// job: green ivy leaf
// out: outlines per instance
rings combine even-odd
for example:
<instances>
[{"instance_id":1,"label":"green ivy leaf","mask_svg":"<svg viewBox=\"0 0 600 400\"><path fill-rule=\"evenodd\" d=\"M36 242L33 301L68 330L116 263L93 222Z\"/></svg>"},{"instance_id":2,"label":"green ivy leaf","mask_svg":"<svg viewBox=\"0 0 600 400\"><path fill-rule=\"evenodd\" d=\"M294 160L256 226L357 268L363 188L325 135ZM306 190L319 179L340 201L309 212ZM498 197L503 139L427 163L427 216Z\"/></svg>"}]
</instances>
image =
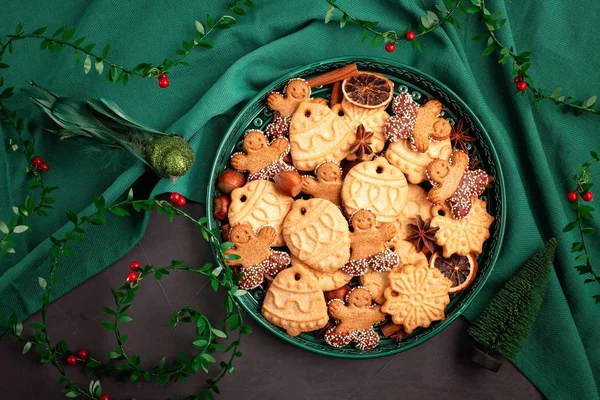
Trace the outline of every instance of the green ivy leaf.
<instances>
[{"instance_id":1,"label":"green ivy leaf","mask_svg":"<svg viewBox=\"0 0 600 400\"><path fill-rule=\"evenodd\" d=\"M216 361L214 357L209 354L205 353L201 355L202 358L210 363L215 363Z\"/></svg>"},{"instance_id":2,"label":"green ivy leaf","mask_svg":"<svg viewBox=\"0 0 600 400\"><path fill-rule=\"evenodd\" d=\"M196 19L195 24L196 30L203 35L205 34L205 30L203 24L197 20Z\"/></svg>"},{"instance_id":3,"label":"green ivy leaf","mask_svg":"<svg viewBox=\"0 0 600 400\"><path fill-rule=\"evenodd\" d=\"M585 107L589 108L593 106L596 103L598 96L595 95L586 100L585 105Z\"/></svg>"},{"instance_id":4,"label":"green ivy leaf","mask_svg":"<svg viewBox=\"0 0 600 400\"><path fill-rule=\"evenodd\" d=\"M569 223L564 227L566 228L563 228L563 232L568 232L574 230L577 225L576 221L573 221Z\"/></svg>"},{"instance_id":5,"label":"green ivy leaf","mask_svg":"<svg viewBox=\"0 0 600 400\"><path fill-rule=\"evenodd\" d=\"M45 279L41 277L38 277L38 281L39 285L42 289L46 289L47 285L47 283Z\"/></svg>"},{"instance_id":6,"label":"green ivy leaf","mask_svg":"<svg viewBox=\"0 0 600 400\"><path fill-rule=\"evenodd\" d=\"M347 18L345 13L341 18L340 21L340 28L344 28L345 24L346 26L347 21Z\"/></svg>"},{"instance_id":7,"label":"green ivy leaf","mask_svg":"<svg viewBox=\"0 0 600 400\"><path fill-rule=\"evenodd\" d=\"M209 341L202 339L198 339L200 340L196 340L192 343L193 345L194 346L198 348L203 348L208 342Z\"/></svg>"},{"instance_id":8,"label":"green ivy leaf","mask_svg":"<svg viewBox=\"0 0 600 400\"><path fill-rule=\"evenodd\" d=\"M110 46L108 43L104 48L102 54L102 58L105 59L108 55L110 51Z\"/></svg>"},{"instance_id":9,"label":"green ivy leaf","mask_svg":"<svg viewBox=\"0 0 600 400\"><path fill-rule=\"evenodd\" d=\"M91 59L89 55L86 55L86 57L83 65L84 71L85 74L89 73L89 72L91 69Z\"/></svg>"},{"instance_id":10,"label":"green ivy leaf","mask_svg":"<svg viewBox=\"0 0 600 400\"><path fill-rule=\"evenodd\" d=\"M0 220L0 231L5 234L8 235L9 233L9 229L7 225L4 221Z\"/></svg>"},{"instance_id":11,"label":"green ivy leaf","mask_svg":"<svg viewBox=\"0 0 600 400\"><path fill-rule=\"evenodd\" d=\"M243 8L239 7L233 7L232 10L237 14L241 16L245 16L246 14L245 10Z\"/></svg>"},{"instance_id":12,"label":"green ivy leaf","mask_svg":"<svg viewBox=\"0 0 600 400\"><path fill-rule=\"evenodd\" d=\"M126 315L125 315L118 317L118 322L123 323L127 323L132 321L134 320L130 317Z\"/></svg>"},{"instance_id":13,"label":"green ivy leaf","mask_svg":"<svg viewBox=\"0 0 600 400\"><path fill-rule=\"evenodd\" d=\"M102 60L98 59L97 59L95 63L95 68L98 74L101 75L103 72L104 68L104 64Z\"/></svg>"},{"instance_id":14,"label":"green ivy leaf","mask_svg":"<svg viewBox=\"0 0 600 400\"><path fill-rule=\"evenodd\" d=\"M32 347L32 343L31 342L27 342L24 346L22 352L22 354L25 354L30 351L31 347Z\"/></svg>"},{"instance_id":15,"label":"green ivy leaf","mask_svg":"<svg viewBox=\"0 0 600 400\"><path fill-rule=\"evenodd\" d=\"M18 234L21 233L22 233L29 229L29 227L25 225L18 225L13 228L13 232Z\"/></svg>"},{"instance_id":16,"label":"green ivy leaf","mask_svg":"<svg viewBox=\"0 0 600 400\"><path fill-rule=\"evenodd\" d=\"M215 328L211 328L211 332L216 336L223 339L227 338L227 334L220 330Z\"/></svg>"},{"instance_id":17,"label":"green ivy leaf","mask_svg":"<svg viewBox=\"0 0 600 400\"><path fill-rule=\"evenodd\" d=\"M335 7L334 6L330 6L327 11L325 15L325 23L329 23L333 16L335 11Z\"/></svg>"},{"instance_id":18,"label":"green ivy leaf","mask_svg":"<svg viewBox=\"0 0 600 400\"><path fill-rule=\"evenodd\" d=\"M65 395L66 397L73 398L80 396L80 393L78 391L72 390L74 391L67 392Z\"/></svg>"}]
</instances>

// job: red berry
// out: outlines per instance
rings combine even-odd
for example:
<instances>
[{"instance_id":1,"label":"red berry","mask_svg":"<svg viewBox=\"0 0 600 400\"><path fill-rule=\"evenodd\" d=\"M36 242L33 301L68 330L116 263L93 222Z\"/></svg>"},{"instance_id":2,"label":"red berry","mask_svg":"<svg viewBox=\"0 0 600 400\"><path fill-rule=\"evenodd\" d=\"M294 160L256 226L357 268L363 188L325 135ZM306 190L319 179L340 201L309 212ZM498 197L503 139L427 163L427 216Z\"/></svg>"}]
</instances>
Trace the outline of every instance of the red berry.
<instances>
[{"instance_id":1,"label":"red berry","mask_svg":"<svg viewBox=\"0 0 600 400\"><path fill-rule=\"evenodd\" d=\"M67 358L67 364L71 365L75 365L77 362L77 357L74 355L69 355Z\"/></svg>"},{"instance_id":2,"label":"red berry","mask_svg":"<svg viewBox=\"0 0 600 400\"><path fill-rule=\"evenodd\" d=\"M395 51L395 43L393 42L388 42L385 46L385 50L390 53Z\"/></svg>"},{"instance_id":3,"label":"red berry","mask_svg":"<svg viewBox=\"0 0 600 400\"><path fill-rule=\"evenodd\" d=\"M526 90L527 88L527 83L525 81L521 81L516 84L516 86L517 90L522 92Z\"/></svg>"},{"instance_id":4,"label":"red berry","mask_svg":"<svg viewBox=\"0 0 600 400\"><path fill-rule=\"evenodd\" d=\"M572 191L568 193L568 200L571 202L575 202L577 199L577 193L574 191Z\"/></svg>"},{"instance_id":5,"label":"red berry","mask_svg":"<svg viewBox=\"0 0 600 400\"><path fill-rule=\"evenodd\" d=\"M582 196L582 197L584 201L588 202L593 200L593 196L592 192L588 191L586 191Z\"/></svg>"},{"instance_id":6,"label":"red berry","mask_svg":"<svg viewBox=\"0 0 600 400\"><path fill-rule=\"evenodd\" d=\"M169 85L169 81L167 77L165 76L166 77L159 78L158 82L159 86L159 87L163 88L167 88Z\"/></svg>"},{"instance_id":7,"label":"red berry","mask_svg":"<svg viewBox=\"0 0 600 400\"><path fill-rule=\"evenodd\" d=\"M185 206L187 202L186 198L182 196L180 196L180 198L176 201L176 205L180 207Z\"/></svg>"},{"instance_id":8,"label":"red berry","mask_svg":"<svg viewBox=\"0 0 600 400\"><path fill-rule=\"evenodd\" d=\"M179 199L180 199L181 195L177 192L172 192L170 196L170 200L171 202L176 204Z\"/></svg>"},{"instance_id":9,"label":"red berry","mask_svg":"<svg viewBox=\"0 0 600 400\"><path fill-rule=\"evenodd\" d=\"M127 276L126 280L130 283L133 282L137 281L138 277L138 274L135 272L130 272Z\"/></svg>"},{"instance_id":10,"label":"red berry","mask_svg":"<svg viewBox=\"0 0 600 400\"><path fill-rule=\"evenodd\" d=\"M132 261L130 264L130 269L133 271L138 271L141 266L140 262L136 261Z\"/></svg>"},{"instance_id":11,"label":"red berry","mask_svg":"<svg viewBox=\"0 0 600 400\"><path fill-rule=\"evenodd\" d=\"M414 32L412 31L408 31L405 36L409 41L411 41L415 40L416 36Z\"/></svg>"},{"instance_id":12,"label":"red berry","mask_svg":"<svg viewBox=\"0 0 600 400\"><path fill-rule=\"evenodd\" d=\"M31 162L34 166L38 167L43 163L43 159L39 156L34 156L36 157L33 157Z\"/></svg>"},{"instance_id":13,"label":"red berry","mask_svg":"<svg viewBox=\"0 0 600 400\"><path fill-rule=\"evenodd\" d=\"M87 350L83 349L80 349L77 353L78 357L84 361L88 358L89 355Z\"/></svg>"},{"instance_id":14,"label":"red berry","mask_svg":"<svg viewBox=\"0 0 600 400\"><path fill-rule=\"evenodd\" d=\"M515 76L513 81L515 85L518 84L518 83L523 81L522 77L519 75L517 75Z\"/></svg>"},{"instance_id":15,"label":"red berry","mask_svg":"<svg viewBox=\"0 0 600 400\"><path fill-rule=\"evenodd\" d=\"M99 400L110 400L110 396L105 394L101 396L100 396Z\"/></svg>"},{"instance_id":16,"label":"red berry","mask_svg":"<svg viewBox=\"0 0 600 400\"><path fill-rule=\"evenodd\" d=\"M37 167L40 172L44 173L48 171L49 169L49 165L47 163L43 162Z\"/></svg>"}]
</instances>

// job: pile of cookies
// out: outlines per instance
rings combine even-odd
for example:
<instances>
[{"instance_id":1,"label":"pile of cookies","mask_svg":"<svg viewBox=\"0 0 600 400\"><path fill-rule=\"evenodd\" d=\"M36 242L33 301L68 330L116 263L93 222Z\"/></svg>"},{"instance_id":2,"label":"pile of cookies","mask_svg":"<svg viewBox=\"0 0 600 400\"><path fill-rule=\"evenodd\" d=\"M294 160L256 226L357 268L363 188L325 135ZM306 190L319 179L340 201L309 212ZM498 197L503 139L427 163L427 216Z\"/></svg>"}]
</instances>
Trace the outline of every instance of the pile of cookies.
<instances>
[{"instance_id":1,"label":"pile of cookies","mask_svg":"<svg viewBox=\"0 0 600 400\"><path fill-rule=\"evenodd\" d=\"M293 336L312 331L332 346L341 347L352 343L360 350L375 348L381 338L374 328L381 324L381 334L398 339L420 327L427 328L432 322L442 320L451 295L467 288L477 275L476 255L480 254L494 218L486 212L486 202L478 198L494 180L478 167L475 153L468 153L472 139L459 123L452 124L442 117L442 104L434 99L418 104L408 93L394 94L394 83L381 74L358 71L354 63L343 68L309 80L291 79L282 93L272 92L265 101L275 117L265 130L248 130L243 140L243 152L231 155L230 167L220 174L217 184L220 194L214 199L214 214L222 223L223 236L235 245L225 253L239 255L239 259L225 261L241 275L240 287L249 290L262 286L266 291L262 307L263 317ZM332 85L331 101L311 97L311 87Z\"/></svg>"}]
</instances>

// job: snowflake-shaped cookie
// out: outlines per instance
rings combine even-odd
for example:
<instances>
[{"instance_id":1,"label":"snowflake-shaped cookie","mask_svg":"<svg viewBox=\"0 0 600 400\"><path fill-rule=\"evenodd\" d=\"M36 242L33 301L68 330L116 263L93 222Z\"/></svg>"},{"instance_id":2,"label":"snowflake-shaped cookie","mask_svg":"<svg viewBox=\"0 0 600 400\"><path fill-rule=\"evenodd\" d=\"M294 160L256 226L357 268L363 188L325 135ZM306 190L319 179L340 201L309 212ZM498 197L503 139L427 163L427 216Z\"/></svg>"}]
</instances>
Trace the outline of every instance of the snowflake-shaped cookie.
<instances>
[{"instance_id":1,"label":"snowflake-shaped cookie","mask_svg":"<svg viewBox=\"0 0 600 400\"><path fill-rule=\"evenodd\" d=\"M439 270L422 266L407 265L400 269L389 273L390 286L385 290L384 294L386 301L382 307L382 311L392 316L393 323L402 325L408 334L418 327L428 328L432 322L445 319L444 309L450 301L448 291L453 282L443 276Z\"/></svg>"},{"instance_id":2,"label":"snowflake-shaped cookie","mask_svg":"<svg viewBox=\"0 0 600 400\"><path fill-rule=\"evenodd\" d=\"M472 199L472 207L468 214L465 218L458 220L452 218L451 214L447 207L435 206L432 210L433 218L431 222L431 227L440 227L435 236L438 244L443 247L443 256L447 258L454 254L465 256L470 253L481 254L483 243L490 237L489 228L495 218L486 212L486 202L474 197Z\"/></svg>"}]
</instances>

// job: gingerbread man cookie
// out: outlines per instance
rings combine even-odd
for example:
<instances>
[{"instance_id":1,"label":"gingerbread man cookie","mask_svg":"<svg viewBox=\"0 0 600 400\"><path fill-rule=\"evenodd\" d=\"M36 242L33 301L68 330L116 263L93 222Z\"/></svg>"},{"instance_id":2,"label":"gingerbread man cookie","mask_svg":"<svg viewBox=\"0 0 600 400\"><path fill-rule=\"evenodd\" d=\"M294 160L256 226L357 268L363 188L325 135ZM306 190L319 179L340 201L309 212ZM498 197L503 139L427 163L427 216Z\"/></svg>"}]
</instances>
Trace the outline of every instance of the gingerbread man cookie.
<instances>
[{"instance_id":1,"label":"gingerbread man cookie","mask_svg":"<svg viewBox=\"0 0 600 400\"><path fill-rule=\"evenodd\" d=\"M488 182L488 176L486 172L480 169L473 171L469 170L469 156L461 150L457 150L452 155L448 161L442 160L435 160L431 162L427 169L427 173L431 182L434 187L429 191L428 196L429 201L435 204L441 203L447 200L450 206L452 213L452 217L456 219L461 219L467 216L472 206L472 198L477 197L483 193Z\"/></svg>"},{"instance_id":2,"label":"gingerbread man cookie","mask_svg":"<svg viewBox=\"0 0 600 400\"><path fill-rule=\"evenodd\" d=\"M311 89L306 80L302 79L291 79L284 89L285 97L280 92L274 92L269 95L266 100L268 108L278 112L281 118L291 117L297 109L301 102L310 100L327 106L326 100L320 98L314 99L310 99Z\"/></svg>"},{"instance_id":3,"label":"gingerbread man cookie","mask_svg":"<svg viewBox=\"0 0 600 400\"><path fill-rule=\"evenodd\" d=\"M367 350L376 347L379 342L379 337L373 328L373 325L383 322L387 316L381 310L381 306L372 304L372 298L370 292L365 287L356 287L348 293L346 304L337 298L329 302L328 307L330 315L336 319L336 325L326 332L324 339L331 346L340 348L345 346L353 341L359 350Z\"/></svg>"},{"instance_id":4,"label":"gingerbread man cookie","mask_svg":"<svg viewBox=\"0 0 600 400\"><path fill-rule=\"evenodd\" d=\"M283 157L288 154L290 149L288 140L284 138L276 138L270 145L266 137L261 130L250 130L246 135L243 142L243 148L246 154L240 153L235 153L231 158L231 165L238 171L249 171L248 181L259 179L268 180L272 178L278 173L284 171L293 170L293 167L287 164L283 161Z\"/></svg>"},{"instance_id":5,"label":"gingerbread man cookie","mask_svg":"<svg viewBox=\"0 0 600 400\"><path fill-rule=\"evenodd\" d=\"M420 107L407 92L397 96L393 102L393 110L395 115L389 118L386 122L385 132L390 141L396 142L402 139L410 139L412 144L418 152L423 153L429 149L430 144L430 140L443 140L449 138L451 131L451 126L449 122L439 116L442 109L441 103L436 100L431 100Z\"/></svg>"},{"instance_id":6,"label":"gingerbread man cookie","mask_svg":"<svg viewBox=\"0 0 600 400\"><path fill-rule=\"evenodd\" d=\"M351 245L351 252L350 261L341 269L346 273L353 276L359 276L367 272L369 267L378 272L388 271L398 265L399 261L399 256L386 246L386 242L390 241L396 234L396 227L394 223L384 223L378 226L377 225L375 216L371 211L362 209L354 213L350 220L354 231L350 233Z\"/></svg>"},{"instance_id":7,"label":"gingerbread man cookie","mask_svg":"<svg viewBox=\"0 0 600 400\"><path fill-rule=\"evenodd\" d=\"M330 201L336 205L341 206L342 204L341 196L342 182L341 176L342 172L338 164L334 162L325 162L318 165L315 171L316 178L309 176L302 176L302 190L303 192L316 198L322 198Z\"/></svg>"},{"instance_id":8,"label":"gingerbread man cookie","mask_svg":"<svg viewBox=\"0 0 600 400\"><path fill-rule=\"evenodd\" d=\"M268 226L263 227L256 236L250 224L240 224L232 228L230 232L230 238L235 246L226 250L224 255L235 254L241 258L234 260L225 259L226 263L231 266L237 265L241 266L242 276L238 286L246 291L257 287L262 284L265 274L273 276L291 264L290 256L287 253L279 251L274 251L270 247L277 235L275 228Z\"/></svg>"}]
</instances>

